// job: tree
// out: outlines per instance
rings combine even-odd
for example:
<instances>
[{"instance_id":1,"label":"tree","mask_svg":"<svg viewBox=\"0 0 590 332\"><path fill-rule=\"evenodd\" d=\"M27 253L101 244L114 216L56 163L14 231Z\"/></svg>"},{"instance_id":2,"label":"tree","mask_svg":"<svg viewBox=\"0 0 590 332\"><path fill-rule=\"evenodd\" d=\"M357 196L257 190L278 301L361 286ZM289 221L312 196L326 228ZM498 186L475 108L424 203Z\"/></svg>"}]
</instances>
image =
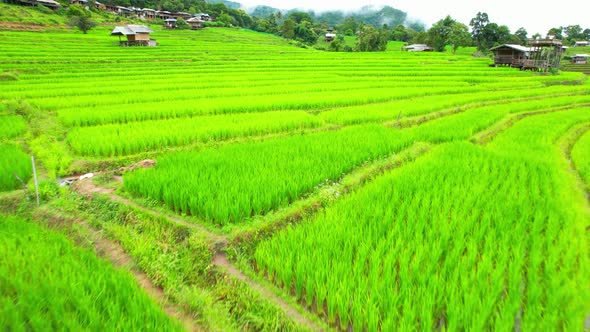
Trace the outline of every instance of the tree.
<instances>
[{"instance_id":1,"label":"tree","mask_svg":"<svg viewBox=\"0 0 590 332\"><path fill-rule=\"evenodd\" d=\"M452 32L454 25L458 23L453 19L449 16L448 16L443 19L435 23L428 32L428 39L434 50L440 52L444 51L446 45L449 44L449 38Z\"/></svg>"},{"instance_id":2,"label":"tree","mask_svg":"<svg viewBox=\"0 0 590 332\"><path fill-rule=\"evenodd\" d=\"M225 26L229 26L231 24L232 18L229 14L225 13L221 13L217 18L216 21L221 23Z\"/></svg>"},{"instance_id":3,"label":"tree","mask_svg":"<svg viewBox=\"0 0 590 332\"><path fill-rule=\"evenodd\" d=\"M558 27L560 28L551 28L547 33L548 35L552 35L553 36L557 39L564 39L563 32L563 27Z\"/></svg>"},{"instance_id":4,"label":"tree","mask_svg":"<svg viewBox=\"0 0 590 332\"><path fill-rule=\"evenodd\" d=\"M67 17L80 17L84 16L88 17L92 14L90 12L80 5L76 4L74 4L69 7L66 13Z\"/></svg>"},{"instance_id":5,"label":"tree","mask_svg":"<svg viewBox=\"0 0 590 332\"><path fill-rule=\"evenodd\" d=\"M483 47L484 31L486 27L490 22L489 18L487 13L478 12L475 17L471 20L469 24L472 29L472 37L476 44L479 51L487 51L487 48Z\"/></svg>"},{"instance_id":6,"label":"tree","mask_svg":"<svg viewBox=\"0 0 590 332\"><path fill-rule=\"evenodd\" d=\"M564 28L563 29L564 34L570 39L576 40L581 39L583 39L584 35L583 34L583 29L578 25L571 25Z\"/></svg>"},{"instance_id":7,"label":"tree","mask_svg":"<svg viewBox=\"0 0 590 332\"><path fill-rule=\"evenodd\" d=\"M267 32L274 34L277 34L279 31L279 27L278 25L274 14L270 14L268 18Z\"/></svg>"},{"instance_id":8,"label":"tree","mask_svg":"<svg viewBox=\"0 0 590 332\"><path fill-rule=\"evenodd\" d=\"M521 45L522 44L526 44L526 43L528 39L527 37L528 33L525 29L521 27L516 31L514 35L519 39Z\"/></svg>"},{"instance_id":9,"label":"tree","mask_svg":"<svg viewBox=\"0 0 590 332\"><path fill-rule=\"evenodd\" d=\"M495 32L495 38L494 43L491 47L495 46L497 44L503 44L510 43L512 40L512 35L509 28L505 25L500 25L502 26L498 26Z\"/></svg>"},{"instance_id":10,"label":"tree","mask_svg":"<svg viewBox=\"0 0 590 332\"><path fill-rule=\"evenodd\" d=\"M355 48L356 51L366 52L377 51L384 51L387 47L387 43L388 39L386 31L375 29L373 26L367 25L361 28L358 33Z\"/></svg>"},{"instance_id":11,"label":"tree","mask_svg":"<svg viewBox=\"0 0 590 332\"><path fill-rule=\"evenodd\" d=\"M96 26L96 22L93 21L89 16L85 15L81 16L74 16L70 18L69 25L73 27L76 27L85 34L94 27Z\"/></svg>"},{"instance_id":12,"label":"tree","mask_svg":"<svg viewBox=\"0 0 590 332\"><path fill-rule=\"evenodd\" d=\"M176 0L165 0L161 2L161 5L162 9L169 11L174 12L182 11L184 8L184 6L180 1Z\"/></svg>"},{"instance_id":13,"label":"tree","mask_svg":"<svg viewBox=\"0 0 590 332\"><path fill-rule=\"evenodd\" d=\"M452 47L453 53L454 55L459 47L469 46L471 43L471 36L469 32L469 28L465 25L456 21L455 23L451 25L451 31L448 37L448 42Z\"/></svg>"},{"instance_id":14,"label":"tree","mask_svg":"<svg viewBox=\"0 0 590 332\"><path fill-rule=\"evenodd\" d=\"M394 28L391 35L393 40L397 41L401 41L405 42L408 41L408 31L405 26L400 24Z\"/></svg>"},{"instance_id":15,"label":"tree","mask_svg":"<svg viewBox=\"0 0 590 332\"><path fill-rule=\"evenodd\" d=\"M268 20L264 19L259 19L255 18L253 23L252 25L252 29L256 31L265 32L268 30Z\"/></svg>"},{"instance_id":16,"label":"tree","mask_svg":"<svg viewBox=\"0 0 590 332\"><path fill-rule=\"evenodd\" d=\"M343 50L346 45L345 44L345 40L343 35L338 35L336 39L332 41L329 45L329 51L331 51L338 52Z\"/></svg>"},{"instance_id":17,"label":"tree","mask_svg":"<svg viewBox=\"0 0 590 332\"><path fill-rule=\"evenodd\" d=\"M299 24L305 21L309 22L313 22L313 20L310 14L305 12L297 11L291 11L286 17L292 19L295 23Z\"/></svg>"},{"instance_id":18,"label":"tree","mask_svg":"<svg viewBox=\"0 0 590 332\"><path fill-rule=\"evenodd\" d=\"M500 26L495 23L489 23L484 28L480 37L480 51L485 52L496 45L501 44L515 42L509 29L507 26Z\"/></svg>"},{"instance_id":19,"label":"tree","mask_svg":"<svg viewBox=\"0 0 590 332\"><path fill-rule=\"evenodd\" d=\"M283 23L281 29L282 36L287 39L293 39L295 36L295 22L291 19L287 18Z\"/></svg>"},{"instance_id":20,"label":"tree","mask_svg":"<svg viewBox=\"0 0 590 332\"><path fill-rule=\"evenodd\" d=\"M351 36L355 34L358 28L358 23L355 18L351 17L348 17L344 19L344 21L338 28L339 31L344 31L345 35Z\"/></svg>"},{"instance_id":21,"label":"tree","mask_svg":"<svg viewBox=\"0 0 590 332\"><path fill-rule=\"evenodd\" d=\"M176 28L179 29L190 29L190 25L183 19L182 18L178 18L176 24Z\"/></svg>"},{"instance_id":22,"label":"tree","mask_svg":"<svg viewBox=\"0 0 590 332\"><path fill-rule=\"evenodd\" d=\"M308 21L303 21L295 26L294 33L295 39L299 40L305 43L311 44L315 44L317 40L318 36L313 27L312 23Z\"/></svg>"},{"instance_id":23,"label":"tree","mask_svg":"<svg viewBox=\"0 0 590 332\"><path fill-rule=\"evenodd\" d=\"M423 32L417 32L412 39L412 43L419 44L427 44L428 42L428 35L426 32L422 31Z\"/></svg>"}]
</instances>

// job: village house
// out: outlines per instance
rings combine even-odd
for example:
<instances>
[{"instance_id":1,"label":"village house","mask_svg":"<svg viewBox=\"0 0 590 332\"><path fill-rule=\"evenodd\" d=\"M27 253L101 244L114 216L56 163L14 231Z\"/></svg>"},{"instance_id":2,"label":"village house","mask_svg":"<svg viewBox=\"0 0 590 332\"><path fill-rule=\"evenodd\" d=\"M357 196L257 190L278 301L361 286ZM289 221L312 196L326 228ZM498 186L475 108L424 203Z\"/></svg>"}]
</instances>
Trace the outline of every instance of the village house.
<instances>
[{"instance_id":1,"label":"village house","mask_svg":"<svg viewBox=\"0 0 590 332\"><path fill-rule=\"evenodd\" d=\"M402 47L405 48L403 49L409 52L426 52L433 51L434 49L425 44L413 44Z\"/></svg>"},{"instance_id":2,"label":"village house","mask_svg":"<svg viewBox=\"0 0 590 332\"><path fill-rule=\"evenodd\" d=\"M121 16L128 17L134 16L135 12L133 9L121 6L116 6L117 14Z\"/></svg>"},{"instance_id":3,"label":"village house","mask_svg":"<svg viewBox=\"0 0 590 332\"><path fill-rule=\"evenodd\" d=\"M175 29L177 26L177 19L173 18L168 18L164 20L165 24L165 28L168 29Z\"/></svg>"},{"instance_id":4,"label":"village house","mask_svg":"<svg viewBox=\"0 0 590 332\"><path fill-rule=\"evenodd\" d=\"M201 19L199 20L206 21L213 21L213 19L209 14L203 13L197 13L192 16Z\"/></svg>"},{"instance_id":5,"label":"village house","mask_svg":"<svg viewBox=\"0 0 590 332\"><path fill-rule=\"evenodd\" d=\"M172 13L168 11L156 11L156 18L164 20L169 18L173 18Z\"/></svg>"},{"instance_id":6,"label":"village house","mask_svg":"<svg viewBox=\"0 0 590 332\"><path fill-rule=\"evenodd\" d=\"M329 29L327 29L326 32L324 39L325 42L332 42L336 38L336 34L335 34L333 29L331 28Z\"/></svg>"},{"instance_id":7,"label":"village house","mask_svg":"<svg viewBox=\"0 0 590 332\"><path fill-rule=\"evenodd\" d=\"M113 5L105 4L106 11L116 14L118 14L117 6L115 5Z\"/></svg>"},{"instance_id":8,"label":"village house","mask_svg":"<svg viewBox=\"0 0 590 332\"><path fill-rule=\"evenodd\" d=\"M70 0L70 4L76 4L87 7L88 5L88 0Z\"/></svg>"},{"instance_id":9,"label":"village house","mask_svg":"<svg viewBox=\"0 0 590 332\"><path fill-rule=\"evenodd\" d=\"M574 45L574 47L581 47L590 46L590 42L586 41L576 41Z\"/></svg>"},{"instance_id":10,"label":"village house","mask_svg":"<svg viewBox=\"0 0 590 332\"><path fill-rule=\"evenodd\" d=\"M573 55L572 58L571 63L574 64L586 64L588 63L588 59L590 56L590 55L586 54L575 54L577 55Z\"/></svg>"},{"instance_id":11,"label":"village house","mask_svg":"<svg viewBox=\"0 0 590 332\"><path fill-rule=\"evenodd\" d=\"M189 19L188 18L187 23L192 27L190 28L194 30L204 28L204 21L197 17L193 17Z\"/></svg>"},{"instance_id":12,"label":"village house","mask_svg":"<svg viewBox=\"0 0 590 332\"><path fill-rule=\"evenodd\" d=\"M183 12L175 12L173 14L176 19L182 18L182 19L186 20L192 17L193 16L189 13Z\"/></svg>"},{"instance_id":13,"label":"village house","mask_svg":"<svg viewBox=\"0 0 590 332\"><path fill-rule=\"evenodd\" d=\"M551 68L558 68L561 57L564 51L562 41L549 36L545 39L532 39L528 40L528 47L514 44L505 44L494 47L490 49L494 54L494 66L505 65L523 70L542 71L547 71Z\"/></svg>"},{"instance_id":14,"label":"village house","mask_svg":"<svg viewBox=\"0 0 590 332\"><path fill-rule=\"evenodd\" d=\"M41 5L49 8L54 10L60 8L61 6L59 3L53 0L5 0L6 3L16 4L20 5L31 6L36 6Z\"/></svg>"},{"instance_id":15,"label":"village house","mask_svg":"<svg viewBox=\"0 0 590 332\"><path fill-rule=\"evenodd\" d=\"M156 41L151 39L150 40L150 35L153 31L147 27L143 25L129 25L125 26L119 26L115 27L111 33L111 35L118 36L119 40L120 46L156 46ZM127 40L121 40L121 36L125 36Z\"/></svg>"},{"instance_id":16,"label":"village house","mask_svg":"<svg viewBox=\"0 0 590 332\"><path fill-rule=\"evenodd\" d=\"M531 48L523 46L514 44L503 44L490 49L494 54L494 66L500 66L504 65L512 67L521 68L525 59L528 59L530 54Z\"/></svg>"},{"instance_id":17,"label":"village house","mask_svg":"<svg viewBox=\"0 0 590 332\"><path fill-rule=\"evenodd\" d=\"M148 8L145 8L141 9L141 16L145 19L152 20L156 18L156 10Z\"/></svg>"},{"instance_id":18,"label":"village house","mask_svg":"<svg viewBox=\"0 0 590 332\"><path fill-rule=\"evenodd\" d=\"M106 10L106 5L103 4L103 3L96 1L95 2L95 7L102 10Z\"/></svg>"}]
</instances>

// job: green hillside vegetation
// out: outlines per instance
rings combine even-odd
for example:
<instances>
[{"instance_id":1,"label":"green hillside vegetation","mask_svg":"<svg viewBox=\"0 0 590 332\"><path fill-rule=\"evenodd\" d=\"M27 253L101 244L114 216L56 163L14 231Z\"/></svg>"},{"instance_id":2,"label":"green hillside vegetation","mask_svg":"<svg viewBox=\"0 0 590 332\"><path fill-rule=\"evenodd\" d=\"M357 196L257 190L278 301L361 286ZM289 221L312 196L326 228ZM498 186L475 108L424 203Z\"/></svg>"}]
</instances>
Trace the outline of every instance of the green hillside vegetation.
<instances>
[{"instance_id":1,"label":"green hillside vegetation","mask_svg":"<svg viewBox=\"0 0 590 332\"><path fill-rule=\"evenodd\" d=\"M0 21L5 22L10 22L27 23L43 27L55 25L64 25L64 15L60 15L48 8L41 7L35 8L33 7L19 6L0 3Z\"/></svg>"},{"instance_id":2,"label":"green hillside vegetation","mask_svg":"<svg viewBox=\"0 0 590 332\"><path fill-rule=\"evenodd\" d=\"M52 31L58 29L69 29L68 22L71 16L68 9L61 8L55 11L42 6L32 7L22 6L0 3L0 30L7 29L30 30L48 30ZM91 19L99 24L104 24L111 25L117 22L131 22L134 20L125 19L113 14L102 11L84 11Z\"/></svg>"},{"instance_id":3,"label":"green hillside vegetation","mask_svg":"<svg viewBox=\"0 0 590 332\"><path fill-rule=\"evenodd\" d=\"M578 54L590 54L590 47L569 47L564 54L561 65L561 68L566 71L577 72L581 72L587 74L585 75L590 75L590 59L587 64L573 64L570 60L573 55Z\"/></svg>"}]
</instances>

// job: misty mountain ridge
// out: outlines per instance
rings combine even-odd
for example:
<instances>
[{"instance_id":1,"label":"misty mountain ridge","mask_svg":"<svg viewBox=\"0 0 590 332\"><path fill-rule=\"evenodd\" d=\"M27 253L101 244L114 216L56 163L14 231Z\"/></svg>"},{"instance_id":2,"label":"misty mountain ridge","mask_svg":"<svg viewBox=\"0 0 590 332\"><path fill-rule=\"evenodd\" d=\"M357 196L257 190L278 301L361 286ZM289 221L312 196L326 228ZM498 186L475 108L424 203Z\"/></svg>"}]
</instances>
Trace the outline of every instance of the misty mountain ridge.
<instances>
[{"instance_id":1,"label":"misty mountain ridge","mask_svg":"<svg viewBox=\"0 0 590 332\"><path fill-rule=\"evenodd\" d=\"M308 13L316 22L326 23L331 26L342 24L344 20L351 17L360 22L378 27L386 24L390 27L394 27L401 24L419 31L424 31L424 24L420 22L408 20L407 13L398 9L388 6L377 7L372 5L364 6L356 10L333 10L318 12L314 12L313 10L291 9L286 10L264 5L260 5L250 8L241 7L251 16L261 18L267 18L272 14L280 12L283 16L287 16L290 12L297 11L302 11ZM235 7L236 2L224 0L210 0L210 2L221 2L227 5L230 3Z\"/></svg>"}]
</instances>

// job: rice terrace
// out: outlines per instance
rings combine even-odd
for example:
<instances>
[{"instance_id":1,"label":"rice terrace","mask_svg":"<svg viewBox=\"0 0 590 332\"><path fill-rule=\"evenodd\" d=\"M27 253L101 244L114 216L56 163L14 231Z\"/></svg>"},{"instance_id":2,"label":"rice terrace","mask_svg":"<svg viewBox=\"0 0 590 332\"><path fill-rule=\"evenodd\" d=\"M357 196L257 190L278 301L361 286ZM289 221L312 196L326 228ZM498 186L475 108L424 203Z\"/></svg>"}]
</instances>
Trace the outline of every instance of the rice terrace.
<instances>
[{"instance_id":1,"label":"rice terrace","mask_svg":"<svg viewBox=\"0 0 590 332\"><path fill-rule=\"evenodd\" d=\"M484 12L464 24L448 16L428 26L409 20L405 12L389 7L364 9L353 15L342 12L283 11L264 5L245 11L234 1L95 1L5 0L0 6L0 330L15 331L590 331L590 87L588 63L590 29L574 25L548 29L547 35L529 35L492 22Z\"/></svg>"}]
</instances>

